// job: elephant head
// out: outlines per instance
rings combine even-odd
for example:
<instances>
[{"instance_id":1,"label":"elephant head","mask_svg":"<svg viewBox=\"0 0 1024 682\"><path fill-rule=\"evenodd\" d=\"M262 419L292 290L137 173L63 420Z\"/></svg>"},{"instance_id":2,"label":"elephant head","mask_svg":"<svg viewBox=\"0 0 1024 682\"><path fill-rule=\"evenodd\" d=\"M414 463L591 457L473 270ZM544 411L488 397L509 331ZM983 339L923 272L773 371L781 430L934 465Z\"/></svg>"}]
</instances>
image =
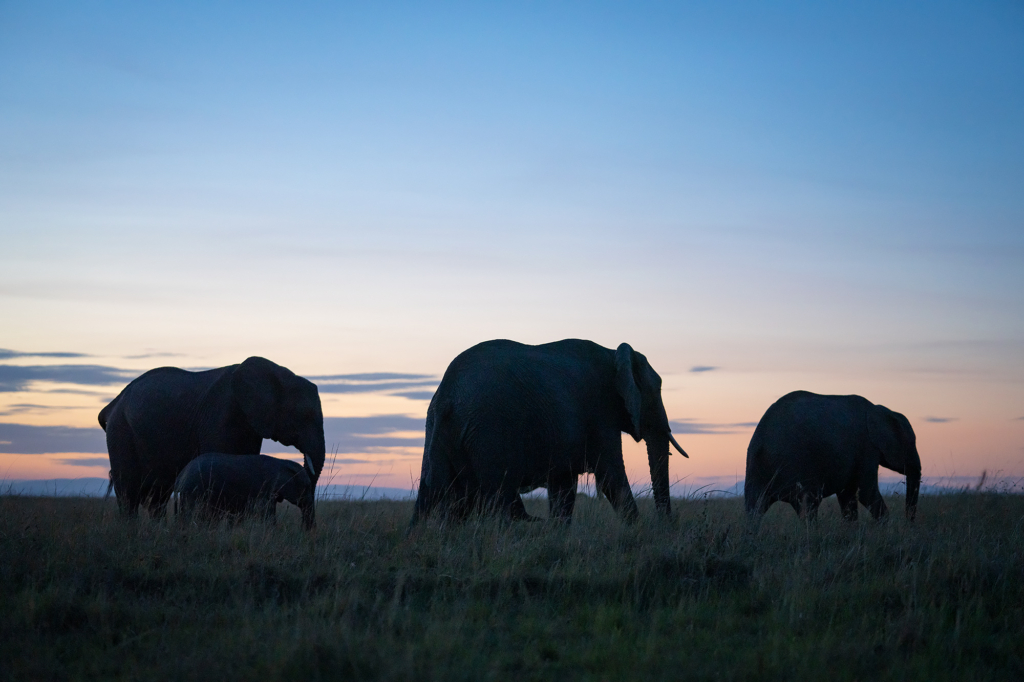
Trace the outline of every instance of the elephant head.
<instances>
[{"instance_id":1,"label":"elephant head","mask_svg":"<svg viewBox=\"0 0 1024 682\"><path fill-rule=\"evenodd\" d=\"M297 506L302 512L303 527L309 530L315 526L315 485L306 467L292 462L287 462L277 484L277 492L275 502L287 501Z\"/></svg>"},{"instance_id":2,"label":"elephant head","mask_svg":"<svg viewBox=\"0 0 1024 682\"><path fill-rule=\"evenodd\" d=\"M325 463L325 446L322 409L316 385L285 368L261 357L250 357L238 366L232 377L232 390L239 405L250 425L260 436L297 449L304 455L308 476L315 486Z\"/></svg>"},{"instance_id":3,"label":"elephant head","mask_svg":"<svg viewBox=\"0 0 1024 682\"><path fill-rule=\"evenodd\" d=\"M646 444L656 508L667 515L670 511L668 457L670 443L685 457L689 457L672 437L661 395L662 380L649 364L645 356L635 351L626 343L621 343L615 353L616 375L615 383L617 391L622 398L629 416L629 428L625 430L638 442L643 439Z\"/></svg>"},{"instance_id":4,"label":"elephant head","mask_svg":"<svg viewBox=\"0 0 1024 682\"><path fill-rule=\"evenodd\" d=\"M871 442L880 453L879 464L891 470L906 476L906 515L909 520L915 519L921 479L921 462L916 446L916 436L909 422L905 416L880 405L874 405L868 416L868 431Z\"/></svg>"}]
</instances>

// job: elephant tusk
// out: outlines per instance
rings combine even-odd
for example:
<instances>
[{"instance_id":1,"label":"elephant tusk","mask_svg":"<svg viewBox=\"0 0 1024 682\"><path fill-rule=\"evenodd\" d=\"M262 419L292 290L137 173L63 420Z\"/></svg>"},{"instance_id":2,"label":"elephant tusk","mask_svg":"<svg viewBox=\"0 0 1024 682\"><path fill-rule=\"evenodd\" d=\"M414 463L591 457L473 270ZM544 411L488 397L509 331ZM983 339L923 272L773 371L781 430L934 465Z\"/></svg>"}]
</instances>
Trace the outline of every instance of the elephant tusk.
<instances>
[{"instance_id":1,"label":"elephant tusk","mask_svg":"<svg viewBox=\"0 0 1024 682\"><path fill-rule=\"evenodd\" d=\"M673 436L669 432L668 437L671 443L678 451L684 458L689 458L688 454L686 453L676 441Z\"/></svg>"},{"instance_id":2,"label":"elephant tusk","mask_svg":"<svg viewBox=\"0 0 1024 682\"><path fill-rule=\"evenodd\" d=\"M315 475L316 471L314 465L313 467L313 462L310 456L304 454L305 463L309 470L311 474Z\"/></svg>"}]
</instances>

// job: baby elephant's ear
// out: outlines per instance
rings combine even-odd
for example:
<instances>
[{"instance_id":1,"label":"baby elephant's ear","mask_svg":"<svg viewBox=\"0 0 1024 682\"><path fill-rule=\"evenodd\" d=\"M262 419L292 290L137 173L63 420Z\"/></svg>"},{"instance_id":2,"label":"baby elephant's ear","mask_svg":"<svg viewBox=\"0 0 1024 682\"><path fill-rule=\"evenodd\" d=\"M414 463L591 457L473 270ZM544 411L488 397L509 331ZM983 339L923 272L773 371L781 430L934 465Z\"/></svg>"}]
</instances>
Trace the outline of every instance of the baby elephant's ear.
<instances>
[{"instance_id":1,"label":"baby elephant's ear","mask_svg":"<svg viewBox=\"0 0 1024 682\"><path fill-rule=\"evenodd\" d=\"M616 369L615 382L616 390L623 400L632 423L634 439L639 442L641 438L640 422L642 401L641 394L634 375L634 368L635 353L629 344L621 343L615 353L615 365Z\"/></svg>"}]
</instances>

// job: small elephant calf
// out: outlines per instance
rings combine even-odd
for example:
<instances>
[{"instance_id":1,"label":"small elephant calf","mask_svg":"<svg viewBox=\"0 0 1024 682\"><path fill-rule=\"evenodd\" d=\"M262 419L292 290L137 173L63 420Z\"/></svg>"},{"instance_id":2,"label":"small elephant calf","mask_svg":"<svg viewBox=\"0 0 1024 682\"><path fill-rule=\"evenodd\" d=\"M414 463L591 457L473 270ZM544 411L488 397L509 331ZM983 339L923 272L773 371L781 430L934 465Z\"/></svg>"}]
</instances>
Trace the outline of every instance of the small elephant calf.
<instances>
[{"instance_id":1,"label":"small elephant calf","mask_svg":"<svg viewBox=\"0 0 1024 682\"><path fill-rule=\"evenodd\" d=\"M194 459L179 473L173 490L179 495L175 514L188 515L201 511L215 518L226 515L238 517L247 513L255 514L269 521L276 520L276 504L286 499L302 511L303 526L308 530L315 526L314 478L306 467L297 463L264 455L238 455L215 453L205 453Z\"/></svg>"}]
</instances>

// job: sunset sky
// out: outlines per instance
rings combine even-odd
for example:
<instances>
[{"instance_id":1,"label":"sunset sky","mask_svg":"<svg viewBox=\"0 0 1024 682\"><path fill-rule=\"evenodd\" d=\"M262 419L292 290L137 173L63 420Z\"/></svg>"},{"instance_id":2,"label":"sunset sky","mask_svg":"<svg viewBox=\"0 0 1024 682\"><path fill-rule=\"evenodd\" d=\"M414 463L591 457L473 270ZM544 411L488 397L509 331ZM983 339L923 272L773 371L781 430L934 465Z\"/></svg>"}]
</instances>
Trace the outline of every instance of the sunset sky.
<instances>
[{"instance_id":1,"label":"sunset sky","mask_svg":"<svg viewBox=\"0 0 1024 682\"><path fill-rule=\"evenodd\" d=\"M260 354L318 382L327 419L328 481L411 488L419 477L424 413L449 360L474 343L498 337L536 344L571 337L636 347L663 377L666 408L689 459L672 457L670 476L688 485L742 475L751 428L775 399L793 390L859 394L907 415L916 431L926 477L1024 475L1024 7L1019 3L652 3L280 3L0 3L0 480L105 477L109 465L96 414L135 375L156 366L214 368ZM642 448L626 437L627 469L635 486L650 481ZM286 451L267 440L263 452Z\"/></svg>"}]
</instances>

